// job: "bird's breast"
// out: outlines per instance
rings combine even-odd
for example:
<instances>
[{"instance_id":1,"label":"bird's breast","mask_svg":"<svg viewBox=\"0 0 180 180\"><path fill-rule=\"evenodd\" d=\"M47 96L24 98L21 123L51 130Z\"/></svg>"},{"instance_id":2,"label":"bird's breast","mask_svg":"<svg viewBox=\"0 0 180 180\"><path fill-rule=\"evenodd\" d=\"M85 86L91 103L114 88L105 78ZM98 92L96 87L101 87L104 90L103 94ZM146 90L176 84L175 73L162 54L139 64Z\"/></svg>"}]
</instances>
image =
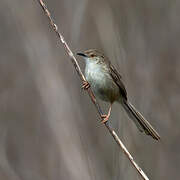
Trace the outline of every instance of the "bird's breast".
<instances>
[{"instance_id":1,"label":"bird's breast","mask_svg":"<svg viewBox=\"0 0 180 180\"><path fill-rule=\"evenodd\" d=\"M86 67L85 72L86 77L89 82L93 84L94 83L100 84L104 82L105 80L103 79L107 78L107 76L102 68L99 64L95 64L95 65L91 63L92 64L88 64Z\"/></svg>"},{"instance_id":2,"label":"bird's breast","mask_svg":"<svg viewBox=\"0 0 180 180\"><path fill-rule=\"evenodd\" d=\"M107 68L102 66L102 64L88 63L86 65L85 71L85 75L87 80L90 84L92 89L96 96L97 96L101 99L105 101L109 101L112 102L116 100L119 96L119 89L117 85L114 82L110 74L109 73Z\"/></svg>"}]
</instances>

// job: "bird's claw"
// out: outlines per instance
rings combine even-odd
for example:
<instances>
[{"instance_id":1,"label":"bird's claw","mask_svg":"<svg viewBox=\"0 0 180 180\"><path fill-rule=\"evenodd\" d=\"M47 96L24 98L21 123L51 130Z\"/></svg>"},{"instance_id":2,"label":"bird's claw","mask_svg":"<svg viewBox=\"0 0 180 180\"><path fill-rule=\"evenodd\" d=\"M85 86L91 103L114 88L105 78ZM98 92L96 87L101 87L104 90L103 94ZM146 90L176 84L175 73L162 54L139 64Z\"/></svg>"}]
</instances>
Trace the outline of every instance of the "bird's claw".
<instances>
[{"instance_id":1,"label":"bird's claw","mask_svg":"<svg viewBox=\"0 0 180 180\"><path fill-rule=\"evenodd\" d=\"M101 120L101 124L102 122L103 124L107 122L109 119L109 115L101 115L101 118L104 120Z\"/></svg>"},{"instance_id":2,"label":"bird's claw","mask_svg":"<svg viewBox=\"0 0 180 180\"><path fill-rule=\"evenodd\" d=\"M87 81L83 81L82 89L87 90L90 86L90 85Z\"/></svg>"}]
</instances>

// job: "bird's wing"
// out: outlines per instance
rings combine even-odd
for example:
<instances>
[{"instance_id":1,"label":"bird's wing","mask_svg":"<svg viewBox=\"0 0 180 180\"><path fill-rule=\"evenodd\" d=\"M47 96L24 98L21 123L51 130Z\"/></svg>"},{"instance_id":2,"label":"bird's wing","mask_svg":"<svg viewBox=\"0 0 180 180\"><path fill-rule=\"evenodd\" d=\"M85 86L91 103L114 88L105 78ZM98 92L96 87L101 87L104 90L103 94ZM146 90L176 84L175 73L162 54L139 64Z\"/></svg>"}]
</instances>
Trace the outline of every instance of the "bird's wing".
<instances>
[{"instance_id":1,"label":"bird's wing","mask_svg":"<svg viewBox=\"0 0 180 180\"><path fill-rule=\"evenodd\" d=\"M109 63L110 74L112 78L119 88L121 94L127 101L127 93L124 85L122 81L121 80L121 76L118 72L111 63L110 65Z\"/></svg>"}]
</instances>

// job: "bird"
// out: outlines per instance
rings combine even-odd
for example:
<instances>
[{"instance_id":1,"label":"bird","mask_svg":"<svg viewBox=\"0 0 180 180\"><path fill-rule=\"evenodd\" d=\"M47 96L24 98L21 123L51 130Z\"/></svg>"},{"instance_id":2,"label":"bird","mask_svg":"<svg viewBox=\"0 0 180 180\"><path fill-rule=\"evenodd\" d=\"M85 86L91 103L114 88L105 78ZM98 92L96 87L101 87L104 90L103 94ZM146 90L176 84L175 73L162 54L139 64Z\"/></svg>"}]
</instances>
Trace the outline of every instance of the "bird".
<instances>
[{"instance_id":1,"label":"bird","mask_svg":"<svg viewBox=\"0 0 180 180\"><path fill-rule=\"evenodd\" d=\"M78 52L77 55L82 56L85 61L85 77L87 81L83 82L83 88L87 90L90 86L96 97L97 97L103 101L109 102L110 106L107 114L106 115L102 115L103 121L102 119L102 123L106 123L109 119L111 112L112 108L112 104L117 101L125 110L130 119L132 119L135 124L140 132L144 132L145 134L149 135L156 140L160 140L160 136L152 126L135 107L129 102L126 89L125 86L122 81L122 77L118 71L116 69L111 63L109 59L101 52L95 49L90 49L83 52Z\"/></svg>"}]
</instances>

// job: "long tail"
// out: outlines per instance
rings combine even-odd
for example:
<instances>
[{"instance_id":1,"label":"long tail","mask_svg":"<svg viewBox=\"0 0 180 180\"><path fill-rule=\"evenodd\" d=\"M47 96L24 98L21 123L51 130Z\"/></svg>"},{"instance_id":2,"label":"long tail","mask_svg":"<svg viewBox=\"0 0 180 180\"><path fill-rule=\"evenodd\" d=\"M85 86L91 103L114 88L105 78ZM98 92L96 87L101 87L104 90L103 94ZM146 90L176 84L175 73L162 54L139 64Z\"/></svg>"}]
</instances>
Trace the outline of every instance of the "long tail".
<instances>
[{"instance_id":1,"label":"long tail","mask_svg":"<svg viewBox=\"0 0 180 180\"><path fill-rule=\"evenodd\" d=\"M159 140L160 138L159 134L158 134L146 119L142 116L140 112L138 112L132 104L126 100L123 100L121 104L122 104L128 115L134 122L139 130L142 132L144 132L148 135L152 136L154 139Z\"/></svg>"}]
</instances>

